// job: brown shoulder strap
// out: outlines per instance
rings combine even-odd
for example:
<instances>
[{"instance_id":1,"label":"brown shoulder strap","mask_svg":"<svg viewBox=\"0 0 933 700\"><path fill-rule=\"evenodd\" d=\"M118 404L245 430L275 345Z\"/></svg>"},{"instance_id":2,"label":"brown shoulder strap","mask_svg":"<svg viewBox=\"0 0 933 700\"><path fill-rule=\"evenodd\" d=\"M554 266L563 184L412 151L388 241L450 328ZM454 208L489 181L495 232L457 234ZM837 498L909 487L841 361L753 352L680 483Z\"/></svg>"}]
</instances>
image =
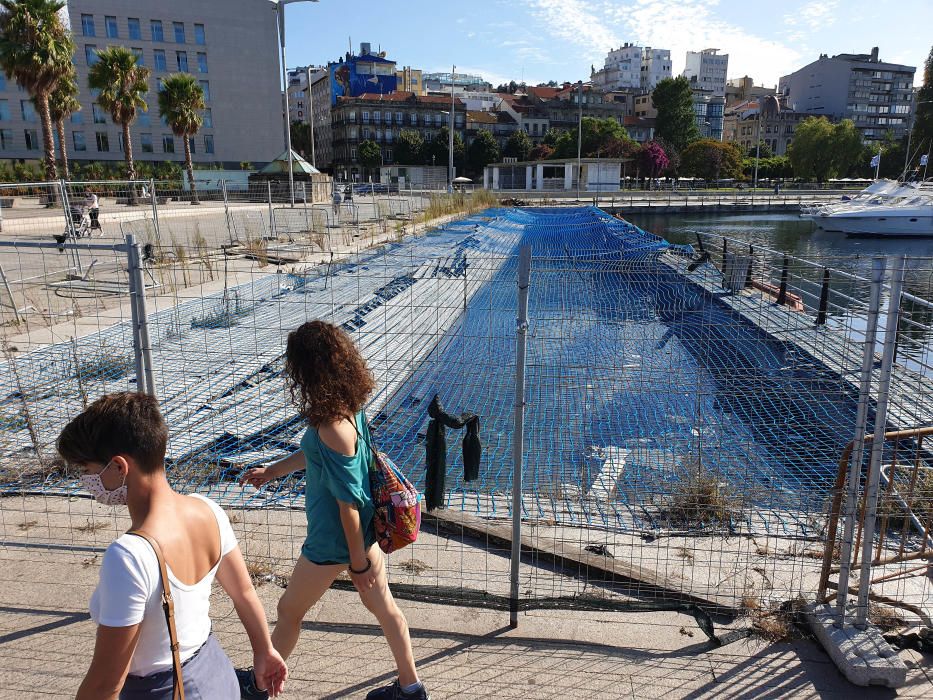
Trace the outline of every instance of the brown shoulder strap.
<instances>
[{"instance_id":1,"label":"brown shoulder strap","mask_svg":"<svg viewBox=\"0 0 933 700\"><path fill-rule=\"evenodd\" d=\"M173 661L173 700L185 700L178 638L175 623L174 604L165 561L159 544L155 539L143 531L139 530L133 530L128 533L145 539L150 545L155 553L159 564L163 593L162 597L163 607L168 628Z\"/></svg>"}]
</instances>

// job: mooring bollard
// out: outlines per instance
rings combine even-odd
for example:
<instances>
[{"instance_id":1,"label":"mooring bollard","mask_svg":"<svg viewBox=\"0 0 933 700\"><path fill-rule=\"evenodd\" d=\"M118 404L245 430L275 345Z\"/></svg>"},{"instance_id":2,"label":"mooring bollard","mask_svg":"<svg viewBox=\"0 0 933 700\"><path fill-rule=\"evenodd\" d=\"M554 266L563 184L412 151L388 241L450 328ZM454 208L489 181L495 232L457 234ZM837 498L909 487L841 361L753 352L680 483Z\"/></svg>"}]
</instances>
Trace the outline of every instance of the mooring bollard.
<instances>
[{"instance_id":1,"label":"mooring bollard","mask_svg":"<svg viewBox=\"0 0 933 700\"><path fill-rule=\"evenodd\" d=\"M776 303L783 306L786 302L789 267L789 259L787 255L783 255L783 260L781 276L780 287Z\"/></svg>"}]
</instances>

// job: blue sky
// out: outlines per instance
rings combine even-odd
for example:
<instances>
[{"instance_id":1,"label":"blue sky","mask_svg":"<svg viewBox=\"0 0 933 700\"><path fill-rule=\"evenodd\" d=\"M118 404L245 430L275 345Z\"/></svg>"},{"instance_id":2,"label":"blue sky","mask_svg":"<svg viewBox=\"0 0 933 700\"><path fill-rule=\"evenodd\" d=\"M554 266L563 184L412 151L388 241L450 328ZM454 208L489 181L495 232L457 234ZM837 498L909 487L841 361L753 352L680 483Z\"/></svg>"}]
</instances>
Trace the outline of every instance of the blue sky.
<instances>
[{"instance_id":1,"label":"blue sky","mask_svg":"<svg viewBox=\"0 0 933 700\"><path fill-rule=\"evenodd\" d=\"M820 53L866 53L878 45L882 60L917 66L916 85L922 82L922 65L933 43L933 0L775 0L768 2L745 0L476 0L467 3L448 0L322 0L290 5L286 11L288 63L293 66L334 60L364 40L387 51L389 59L427 71L449 70L456 63L459 72L479 73L494 84L511 79L532 83L588 78L591 64L599 68L608 50L627 42L671 50L675 75L683 71L686 50L717 48L730 54L729 77L752 76L758 85L775 86L779 77L817 59Z\"/></svg>"}]
</instances>

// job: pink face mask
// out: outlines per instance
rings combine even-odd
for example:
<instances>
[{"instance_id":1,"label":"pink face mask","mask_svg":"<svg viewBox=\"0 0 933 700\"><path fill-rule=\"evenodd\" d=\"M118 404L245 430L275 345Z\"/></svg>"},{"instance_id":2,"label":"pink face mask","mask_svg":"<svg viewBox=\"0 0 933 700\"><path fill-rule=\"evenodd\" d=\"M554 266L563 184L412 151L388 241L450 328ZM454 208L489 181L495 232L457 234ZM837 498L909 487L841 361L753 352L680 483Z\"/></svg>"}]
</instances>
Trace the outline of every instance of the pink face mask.
<instances>
[{"instance_id":1,"label":"pink face mask","mask_svg":"<svg viewBox=\"0 0 933 700\"><path fill-rule=\"evenodd\" d=\"M126 477L124 476L123 484L115 490L107 490L102 483L101 474L111 466L112 462L109 462L100 473L92 474L82 474L80 477L81 484L99 503L112 506L125 505L127 502L127 496Z\"/></svg>"}]
</instances>

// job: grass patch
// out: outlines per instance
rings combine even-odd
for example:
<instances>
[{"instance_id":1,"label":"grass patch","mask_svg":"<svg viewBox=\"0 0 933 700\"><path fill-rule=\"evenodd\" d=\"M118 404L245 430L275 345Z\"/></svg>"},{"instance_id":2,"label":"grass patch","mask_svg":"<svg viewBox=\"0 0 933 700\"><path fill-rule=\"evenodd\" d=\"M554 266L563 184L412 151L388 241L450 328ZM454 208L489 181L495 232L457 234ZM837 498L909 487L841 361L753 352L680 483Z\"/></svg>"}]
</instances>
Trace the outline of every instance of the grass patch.
<instances>
[{"instance_id":1,"label":"grass patch","mask_svg":"<svg viewBox=\"0 0 933 700\"><path fill-rule=\"evenodd\" d=\"M234 292L232 297L225 295L216 308L203 316L192 318L190 324L192 329L204 328L205 329L230 328L239 324L241 318L249 314L251 309L242 303L238 293Z\"/></svg>"},{"instance_id":2,"label":"grass patch","mask_svg":"<svg viewBox=\"0 0 933 700\"><path fill-rule=\"evenodd\" d=\"M869 621L883 632L891 632L901 629L906 626L907 622L895 608L877 603L870 602L868 616Z\"/></svg>"},{"instance_id":3,"label":"grass patch","mask_svg":"<svg viewBox=\"0 0 933 700\"><path fill-rule=\"evenodd\" d=\"M706 469L699 457L694 456L685 459L680 468L679 479L673 487L666 509L666 516L672 523L683 526L729 525L741 515L742 507L741 500L717 471Z\"/></svg>"},{"instance_id":4,"label":"grass patch","mask_svg":"<svg viewBox=\"0 0 933 700\"><path fill-rule=\"evenodd\" d=\"M88 357L80 357L76 355L74 371L74 375L78 380L80 386L83 381L92 380L113 380L120 379L129 375L135 370L135 364L133 358L105 344L102 345Z\"/></svg>"},{"instance_id":5,"label":"grass patch","mask_svg":"<svg viewBox=\"0 0 933 700\"><path fill-rule=\"evenodd\" d=\"M767 610L762 608L759 601L746 596L743 600L743 606L748 613L752 620L752 626L755 634L769 642L774 643L787 642L801 637L797 627L802 618L802 612L806 602L802 597L787 601L774 608ZM745 605L748 599L749 604Z\"/></svg>"},{"instance_id":6,"label":"grass patch","mask_svg":"<svg viewBox=\"0 0 933 700\"><path fill-rule=\"evenodd\" d=\"M422 561L417 559L411 559L398 563L397 568L406 572L417 575L431 569L431 567Z\"/></svg>"},{"instance_id":7,"label":"grass patch","mask_svg":"<svg viewBox=\"0 0 933 700\"><path fill-rule=\"evenodd\" d=\"M246 560L246 565L247 571L252 581L254 587L258 588L265 584L273 580L273 569L270 563L266 561Z\"/></svg>"},{"instance_id":8,"label":"grass patch","mask_svg":"<svg viewBox=\"0 0 933 700\"><path fill-rule=\"evenodd\" d=\"M449 194L432 195L425 210L417 217L416 221L422 223L442 217L463 213L472 214L487 208L499 205L499 200L494 194L483 188L470 193L456 192Z\"/></svg>"},{"instance_id":9,"label":"grass patch","mask_svg":"<svg viewBox=\"0 0 933 700\"><path fill-rule=\"evenodd\" d=\"M878 508L878 516L886 529L890 531L901 531L910 527L910 511L922 523L927 523L933 520L933 469L922 465L915 470L914 465L897 465L889 474L901 499L895 497L888 486L882 487ZM911 507L909 511L902 502L901 498Z\"/></svg>"}]
</instances>

